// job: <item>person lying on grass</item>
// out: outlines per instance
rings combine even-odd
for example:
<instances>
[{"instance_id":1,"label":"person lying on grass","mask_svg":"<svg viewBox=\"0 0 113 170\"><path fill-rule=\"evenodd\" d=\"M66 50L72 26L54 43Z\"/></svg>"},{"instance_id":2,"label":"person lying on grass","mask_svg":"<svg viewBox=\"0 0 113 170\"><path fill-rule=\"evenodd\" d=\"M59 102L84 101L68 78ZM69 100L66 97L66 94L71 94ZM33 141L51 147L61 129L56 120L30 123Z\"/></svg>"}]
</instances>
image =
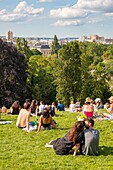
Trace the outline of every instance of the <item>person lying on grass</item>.
<instances>
[{"instance_id":1,"label":"person lying on grass","mask_svg":"<svg viewBox=\"0 0 113 170\"><path fill-rule=\"evenodd\" d=\"M50 116L49 110L45 108L43 111L41 117L40 115L40 119L37 125L38 127L37 126L38 130L37 132L39 132L41 128L43 130L49 129L56 128L56 126L53 120L51 114Z\"/></svg>"},{"instance_id":2,"label":"person lying on grass","mask_svg":"<svg viewBox=\"0 0 113 170\"><path fill-rule=\"evenodd\" d=\"M82 133L84 129L84 121L79 121L74 124L74 125L63 138L59 138L48 143L46 143L45 147L49 147L54 149L56 154L61 155L66 155L70 153L71 150L72 152L73 146L75 150L74 151L73 157L74 156L76 156L77 152L78 151L80 147L80 143L83 142L80 140L84 137L82 137L83 134Z\"/></svg>"}]
</instances>

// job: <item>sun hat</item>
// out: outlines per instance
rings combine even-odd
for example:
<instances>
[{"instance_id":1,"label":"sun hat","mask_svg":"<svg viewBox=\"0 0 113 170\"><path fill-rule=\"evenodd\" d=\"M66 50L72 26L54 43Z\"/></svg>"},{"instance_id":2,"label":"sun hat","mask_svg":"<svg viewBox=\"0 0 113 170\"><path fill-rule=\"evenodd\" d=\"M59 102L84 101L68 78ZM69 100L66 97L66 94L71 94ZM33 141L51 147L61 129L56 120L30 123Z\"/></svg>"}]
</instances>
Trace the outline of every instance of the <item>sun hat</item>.
<instances>
[{"instance_id":1,"label":"sun hat","mask_svg":"<svg viewBox=\"0 0 113 170\"><path fill-rule=\"evenodd\" d=\"M87 97L85 101L86 102L91 102L91 101L90 97Z\"/></svg>"},{"instance_id":2,"label":"sun hat","mask_svg":"<svg viewBox=\"0 0 113 170\"><path fill-rule=\"evenodd\" d=\"M113 102L113 97L112 95L109 99L109 101Z\"/></svg>"},{"instance_id":3,"label":"sun hat","mask_svg":"<svg viewBox=\"0 0 113 170\"><path fill-rule=\"evenodd\" d=\"M101 99L100 98L96 98L95 101L96 103L101 101Z\"/></svg>"}]
</instances>

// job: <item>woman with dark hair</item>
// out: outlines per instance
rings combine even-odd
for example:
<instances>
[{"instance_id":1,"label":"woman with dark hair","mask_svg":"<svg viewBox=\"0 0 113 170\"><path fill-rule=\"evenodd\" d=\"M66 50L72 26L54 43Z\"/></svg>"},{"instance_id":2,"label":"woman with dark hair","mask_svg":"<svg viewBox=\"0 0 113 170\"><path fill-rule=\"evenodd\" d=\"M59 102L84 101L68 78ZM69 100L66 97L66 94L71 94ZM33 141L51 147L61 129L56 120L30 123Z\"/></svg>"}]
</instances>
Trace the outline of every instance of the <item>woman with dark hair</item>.
<instances>
[{"instance_id":1,"label":"woman with dark hair","mask_svg":"<svg viewBox=\"0 0 113 170\"><path fill-rule=\"evenodd\" d=\"M69 154L69 153L75 145L74 155L73 153L74 157L76 155L78 150L80 147L80 143L82 142L83 136L82 137L83 133L82 133L84 129L84 121L79 121L74 124L74 125L69 131L63 138L59 138L50 142L45 145L45 147L49 147L54 148L56 154L61 155L65 155Z\"/></svg>"},{"instance_id":2,"label":"woman with dark hair","mask_svg":"<svg viewBox=\"0 0 113 170\"><path fill-rule=\"evenodd\" d=\"M18 115L20 111L21 108L18 100L14 102L10 108L10 113L13 115Z\"/></svg>"},{"instance_id":3,"label":"woman with dark hair","mask_svg":"<svg viewBox=\"0 0 113 170\"><path fill-rule=\"evenodd\" d=\"M32 100L30 107L31 116L36 116L37 118L38 109L38 105L37 100Z\"/></svg>"},{"instance_id":4,"label":"woman with dark hair","mask_svg":"<svg viewBox=\"0 0 113 170\"><path fill-rule=\"evenodd\" d=\"M54 121L52 120L52 116L50 114L48 109L44 109L41 116L40 117L39 123L38 126L38 131L39 133L40 129L44 129L43 130L47 129L56 128Z\"/></svg>"}]
</instances>

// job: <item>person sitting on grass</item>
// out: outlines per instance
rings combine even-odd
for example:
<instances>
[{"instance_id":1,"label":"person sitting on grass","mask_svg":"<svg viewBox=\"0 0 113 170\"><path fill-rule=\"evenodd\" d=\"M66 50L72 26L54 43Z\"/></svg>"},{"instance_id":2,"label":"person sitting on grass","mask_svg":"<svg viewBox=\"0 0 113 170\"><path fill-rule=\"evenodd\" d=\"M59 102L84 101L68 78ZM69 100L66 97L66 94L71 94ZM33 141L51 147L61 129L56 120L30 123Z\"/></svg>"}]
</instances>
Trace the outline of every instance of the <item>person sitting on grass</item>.
<instances>
[{"instance_id":1,"label":"person sitting on grass","mask_svg":"<svg viewBox=\"0 0 113 170\"><path fill-rule=\"evenodd\" d=\"M102 113L103 118L113 119L113 97L112 95L109 99L110 103L110 105L107 109L107 107L105 108L109 113L110 114L106 113Z\"/></svg>"},{"instance_id":2,"label":"person sitting on grass","mask_svg":"<svg viewBox=\"0 0 113 170\"><path fill-rule=\"evenodd\" d=\"M42 115L43 109L44 111L45 106L42 100L41 102L40 100L39 111L37 115L39 116Z\"/></svg>"},{"instance_id":3,"label":"person sitting on grass","mask_svg":"<svg viewBox=\"0 0 113 170\"><path fill-rule=\"evenodd\" d=\"M84 120L86 129L84 130L83 135L84 133L83 139L80 145L80 150L83 155L87 155L98 156L98 152L99 140L99 131L93 128L94 126L94 120L91 118L87 118L85 119Z\"/></svg>"},{"instance_id":4,"label":"person sitting on grass","mask_svg":"<svg viewBox=\"0 0 113 170\"><path fill-rule=\"evenodd\" d=\"M82 133L84 129L84 121L79 121L74 124L74 125L63 138L59 138L48 143L46 143L45 147L49 147L54 149L56 154L61 155L66 155L70 153L70 150L71 152L74 146L75 148L73 155L74 156L76 156L78 149L79 151L80 144L82 141L80 140L84 137L82 137L83 133Z\"/></svg>"},{"instance_id":5,"label":"person sitting on grass","mask_svg":"<svg viewBox=\"0 0 113 170\"><path fill-rule=\"evenodd\" d=\"M3 105L2 109L1 110L2 113L7 113L7 108Z\"/></svg>"},{"instance_id":6,"label":"person sitting on grass","mask_svg":"<svg viewBox=\"0 0 113 170\"><path fill-rule=\"evenodd\" d=\"M75 104L75 112L81 112L82 111L81 100L79 98Z\"/></svg>"},{"instance_id":7,"label":"person sitting on grass","mask_svg":"<svg viewBox=\"0 0 113 170\"><path fill-rule=\"evenodd\" d=\"M55 110L56 112L56 107L55 102L52 102L51 109L54 114L55 115L56 115Z\"/></svg>"},{"instance_id":8,"label":"person sitting on grass","mask_svg":"<svg viewBox=\"0 0 113 170\"><path fill-rule=\"evenodd\" d=\"M75 112L75 104L73 100L69 103L71 104L69 106L70 112Z\"/></svg>"},{"instance_id":9,"label":"person sitting on grass","mask_svg":"<svg viewBox=\"0 0 113 170\"><path fill-rule=\"evenodd\" d=\"M31 116L36 116L37 118L38 109L38 105L37 100L32 100L30 107Z\"/></svg>"},{"instance_id":10,"label":"person sitting on grass","mask_svg":"<svg viewBox=\"0 0 113 170\"><path fill-rule=\"evenodd\" d=\"M17 127L22 129L26 128L26 131L29 132L30 132L29 122L30 120L30 104L31 103L27 102L25 103L24 104L24 108L20 110L16 124Z\"/></svg>"},{"instance_id":11,"label":"person sitting on grass","mask_svg":"<svg viewBox=\"0 0 113 170\"><path fill-rule=\"evenodd\" d=\"M83 106L83 112L87 118L90 117L91 118L93 116L94 112L94 107L92 103L91 104L91 100L88 96L85 101L85 104Z\"/></svg>"},{"instance_id":12,"label":"person sitting on grass","mask_svg":"<svg viewBox=\"0 0 113 170\"><path fill-rule=\"evenodd\" d=\"M16 100L12 105L10 108L10 112L7 114L18 115L19 114L21 107L18 100Z\"/></svg>"},{"instance_id":13,"label":"person sitting on grass","mask_svg":"<svg viewBox=\"0 0 113 170\"><path fill-rule=\"evenodd\" d=\"M49 129L56 128L56 126L53 120L51 114L50 116L49 110L45 108L43 111L41 117L40 115L40 119L38 123L38 131L39 133L40 129L44 130Z\"/></svg>"},{"instance_id":14,"label":"person sitting on grass","mask_svg":"<svg viewBox=\"0 0 113 170\"><path fill-rule=\"evenodd\" d=\"M58 101L57 110L60 111L65 111L64 104L61 103L61 101Z\"/></svg>"}]
</instances>

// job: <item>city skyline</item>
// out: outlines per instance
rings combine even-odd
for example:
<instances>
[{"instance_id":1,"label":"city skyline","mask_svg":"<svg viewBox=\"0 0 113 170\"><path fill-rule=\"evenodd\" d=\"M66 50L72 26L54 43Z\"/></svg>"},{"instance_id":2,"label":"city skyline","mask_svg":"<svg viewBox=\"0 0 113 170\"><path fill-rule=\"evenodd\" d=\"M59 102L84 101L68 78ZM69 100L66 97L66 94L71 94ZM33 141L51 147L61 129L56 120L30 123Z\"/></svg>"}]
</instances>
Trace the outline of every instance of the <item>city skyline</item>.
<instances>
[{"instance_id":1,"label":"city skyline","mask_svg":"<svg viewBox=\"0 0 113 170\"><path fill-rule=\"evenodd\" d=\"M52 37L56 34L58 38L68 37L87 36L93 35L96 34L100 36L109 37L113 37L113 30L112 32L113 24L113 0L61 0L27 0L23 1L21 0L17 0L12 2L12 0L0 0L0 36L4 35L8 31L12 31L14 34L14 36L23 37Z\"/></svg>"}]
</instances>

